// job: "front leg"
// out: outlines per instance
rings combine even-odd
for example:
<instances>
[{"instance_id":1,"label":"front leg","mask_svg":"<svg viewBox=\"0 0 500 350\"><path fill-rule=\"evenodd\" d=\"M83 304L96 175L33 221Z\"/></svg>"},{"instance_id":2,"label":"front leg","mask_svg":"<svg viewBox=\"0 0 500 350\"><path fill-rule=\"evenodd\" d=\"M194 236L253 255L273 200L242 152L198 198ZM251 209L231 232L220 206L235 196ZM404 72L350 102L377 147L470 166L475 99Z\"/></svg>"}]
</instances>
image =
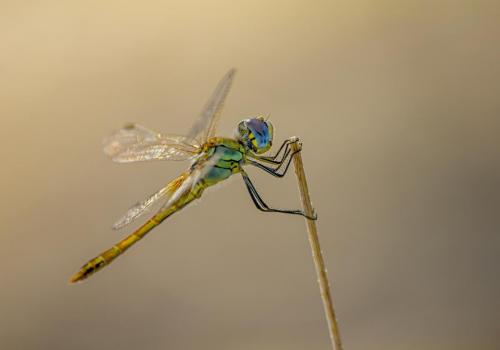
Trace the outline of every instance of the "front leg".
<instances>
[{"instance_id":1,"label":"front leg","mask_svg":"<svg viewBox=\"0 0 500 350\"><path fill-rule=\"evenodd\" d=\"M262 159L258 157L249 156L247 159L248 164L255 166L261 169L274 176L279 177L284 177L288 170L294 155L301 151L300 147L298 150L290 154L291 150L287 151L286 157L284 157L281 161L276 164L279 165L275 168L269 167L263 164L259 163ZM284 170L280 171L280 170L284 165Z\"/></svg>"},{"instance_id":2,"label":"front leg","mask_svg":"<svg viewBox=\"0 0 500 350\"><path fill-rule=\"evenodd\" d=\"M296 137L292 137L290 138L285 140L282 144L274 156L266 156L252 155L254 158L264 162L277 165L278 164L282 163L283 161L288 155L290 151L290 144L297 141ZM280 160L276 160L282 152L283 150L283 155Z\"/></svg>"}]
</instances>

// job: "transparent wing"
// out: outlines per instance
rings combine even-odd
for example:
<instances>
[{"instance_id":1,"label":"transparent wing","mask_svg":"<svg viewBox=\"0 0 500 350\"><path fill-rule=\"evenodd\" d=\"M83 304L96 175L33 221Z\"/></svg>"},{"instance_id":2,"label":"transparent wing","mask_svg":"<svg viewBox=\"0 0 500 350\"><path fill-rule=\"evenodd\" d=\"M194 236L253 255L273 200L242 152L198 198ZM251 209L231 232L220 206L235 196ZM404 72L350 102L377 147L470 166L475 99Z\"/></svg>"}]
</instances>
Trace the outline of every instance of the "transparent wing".
<instances>
[{"instance_id":1,"label":"transparent wing","mask_svg":"<svg viewBox=\"0 0 500 350\"><path fill-rule=\"evenodd\" d=\"M208 138L215 135L216 127L222 111L224 102L232 84L236 71L234 68L229 70L218 84L212 95L206 104L197 121L193 126L188 134L188 138L199 140L200 144L204 144Z\"/></svg>"},{"instance_id":2,"label":"transparent wing","mask_svg":"<svg viewBox=\"0 0 500 350\"><path fill-rule=\"evenodd\" d=\"M122 163L130 162L156 160L187 160L200 153L201 150L199 144L194 140L188 137L171 135L164 135L153 131L139 125L132 124L120 129L104 140L104 151L114 161Z\"/></svg>"},{"instance_id":3,"label":"transparent wing","mask_svg":"<svg viewBox=\"0 0 500 350\"><path fill-rule=\"evenodd\" d=\"M182 197L189 194L195 187L199 180L207 174L213 168L220 158L220 155L214 155L208 159L197 162L195 166L188 172L184 173L159 190L142 201L135 204L112 226L115 230L120 229L129 224L144 214L150 211L153 205L162 199L168 199L159 211L167 208L176 202Z\"/></svg>"},{"instance_id":4,"label":"transparent wing","mask_svg":"<svg viewBox=\"0 0 500 350\"><path fill-rule=\"evenodd\" d=\"M159 211L166 209L177 202L181 198L187 195L192 191L195 190L195 187L203 177L205 177L215 166L220 159L220 155L216 154L205 160L199 161L192 167L188 176L183 179L182 183L179 183L177 188L170 196L167 201L162 207Z\"/></svg>"},{"instance_id":5,"label":"transparent wing","mask_svg":"<svg viewBox=\"0 0 500 350\"><path fill-rule=\"evenodd\" d=\"M137 203L128 210L112 227L113 229L117 230L127 225L144 214L145 213L150 211L152 205L169 194L169 189L168 185L151 195L143 201Z\"/></svg>"}]
</instances>

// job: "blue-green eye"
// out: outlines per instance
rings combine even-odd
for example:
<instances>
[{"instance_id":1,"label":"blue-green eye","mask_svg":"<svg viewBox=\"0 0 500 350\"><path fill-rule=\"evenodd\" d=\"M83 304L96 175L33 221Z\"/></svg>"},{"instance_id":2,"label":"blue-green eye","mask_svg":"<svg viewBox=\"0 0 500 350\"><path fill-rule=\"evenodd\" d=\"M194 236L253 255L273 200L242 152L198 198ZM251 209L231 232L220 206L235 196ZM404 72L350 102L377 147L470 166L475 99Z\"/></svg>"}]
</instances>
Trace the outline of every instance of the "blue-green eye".
<instances>
[{"instance_id":1,"label":"blue-green eye","mask_svg":"<svg viewBox=\"0 0 500 350\"><path fill-rule=\"evenodd\" d=\"M263 153L267 151L271 146L272 140L272 124L267 122L262 118L253 118L251 119L245 120L245 124L249 132L248 137L251 144L250 148L252 148L255 152L259 153Z\"/></svg>"}]
</instances>

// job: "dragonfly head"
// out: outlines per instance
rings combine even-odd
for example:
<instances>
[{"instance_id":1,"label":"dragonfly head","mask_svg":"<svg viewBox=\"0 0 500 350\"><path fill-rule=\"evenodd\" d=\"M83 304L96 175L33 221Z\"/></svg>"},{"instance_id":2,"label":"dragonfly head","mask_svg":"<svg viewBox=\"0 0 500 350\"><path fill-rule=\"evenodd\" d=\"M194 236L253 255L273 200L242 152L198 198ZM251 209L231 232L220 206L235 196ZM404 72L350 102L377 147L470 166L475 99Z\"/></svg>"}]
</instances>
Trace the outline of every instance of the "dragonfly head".
<instances>
[{"instance_id":1,"label":"dragonfly head","mask_svg":"<svg viewBox=\"0 0 500 350\"><path fill-rule=\"evenodd\" d=\"M264 153L269 150L272 145L273 133L273 127L271 123L262 116L243 120L239 123L237 131L237 136L249 149L258 154Z\"/></svg>"}]
</instances>

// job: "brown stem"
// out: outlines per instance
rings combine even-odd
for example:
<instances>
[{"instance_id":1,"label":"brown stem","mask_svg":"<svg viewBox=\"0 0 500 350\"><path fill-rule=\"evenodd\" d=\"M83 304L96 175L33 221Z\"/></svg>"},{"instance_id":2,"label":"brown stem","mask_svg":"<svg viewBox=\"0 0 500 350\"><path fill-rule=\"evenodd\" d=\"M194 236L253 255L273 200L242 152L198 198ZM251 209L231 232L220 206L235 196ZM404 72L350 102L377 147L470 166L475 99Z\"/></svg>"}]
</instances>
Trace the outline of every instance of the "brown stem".
<instances>
[{"instance_id":1,"label":"brown stem","mask_svg":"<svg viewBox=\"0 0 500 350\"><path fill-rule=\"evenodd\" d=\"M321 296L328 325L333 350L343 350L338 326L333 305L331 293L326 269L322 254L319 240L317 232L316 221L306 218L307 229L309 241L316 270ZM294 166L300 192L303 209L306 214L311 217L315 216L309 193L302 161L301 152L294 155ZM296 137L294 141L291 145L292 152L300 151L301 145Z\"/></svg>"}]
</instances>

